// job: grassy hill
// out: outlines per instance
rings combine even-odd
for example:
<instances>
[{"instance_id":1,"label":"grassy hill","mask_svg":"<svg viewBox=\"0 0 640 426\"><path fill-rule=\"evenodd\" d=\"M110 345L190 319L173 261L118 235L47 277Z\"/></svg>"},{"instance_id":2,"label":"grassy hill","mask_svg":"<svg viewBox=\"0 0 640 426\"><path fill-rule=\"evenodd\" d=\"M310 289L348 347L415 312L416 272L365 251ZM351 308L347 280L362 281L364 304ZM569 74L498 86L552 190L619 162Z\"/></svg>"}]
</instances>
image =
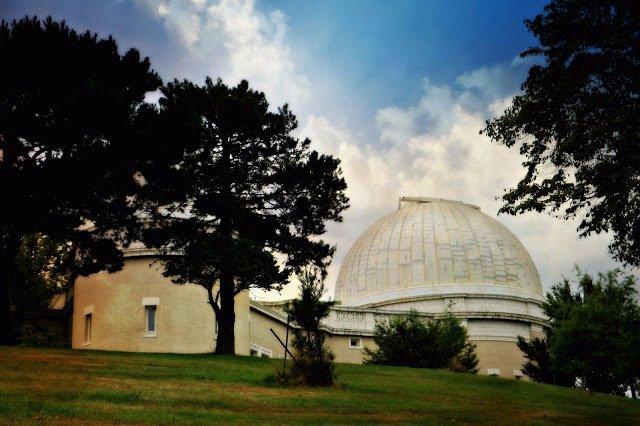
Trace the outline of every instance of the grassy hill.
<instances>
[{"instance_id":1,"label":"grassy hill","mask_svg":"<svg viewBox=\"0 0 640 426\"><path fill-rule=\"evenodd\" d=\"M453 422L460 423L597 423L640 424L640 402L632 400L545 385L439 371L375 366L339 365L340 385L331 389L285 388L271 384L269 379L279 361L244 357L221 357L210 355L181 355L143 354L0 347L0 422L53 423L205 423L216 422L289 424L294 423L384 423L388 422L433 423Z\"/></svg>"}]
</instances>

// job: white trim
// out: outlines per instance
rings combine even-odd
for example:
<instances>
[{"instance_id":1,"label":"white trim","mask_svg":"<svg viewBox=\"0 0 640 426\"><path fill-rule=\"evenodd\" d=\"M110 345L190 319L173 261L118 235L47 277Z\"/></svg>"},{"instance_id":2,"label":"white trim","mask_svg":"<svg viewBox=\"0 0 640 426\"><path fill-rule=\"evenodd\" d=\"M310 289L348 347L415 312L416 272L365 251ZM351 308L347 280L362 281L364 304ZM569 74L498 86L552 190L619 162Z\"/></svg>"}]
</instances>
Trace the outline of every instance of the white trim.
<instances>
[{"instance_id":1,"label":"white trim","mask_svg":"<svg viewBox=\"0 0 640 426\"><path fill-rule=\"evenodd\" d=\"M487 375L492 376L500 376L500 369L498 368L488 368L487 371Z\"/></svg>"},{"instance_id":2,"label":"white trim","mask_svg":"<svg viewBox=\"0 0 640 426\"><path fill-rule=\"evenodd\" d=\"M91 314L93 313L94 309L94 305L89 305L84 308L84 315Z\"/></svg>"},{"instance_id":3,"label":"white trim","mask_svg":"<svg viewBox=\"0 0 640 426\"><path fill-rule=\"evenodd\" d=\"M142 306L149 306L153 305L154 306L158 306L159 304L159 297L143 297L142 300Z\"/></svg>"},{"instance_id":4,"label":"white trim","mask_svg":"<svg viewBox=\"0 0 640 426\"><path fill-rule=\"evenodd\" d=\"M250 354L252 350L256 352L256 357L263 357L263 355L266 355L266 357L271 358L273 357L273 353L272 350L263 347L252 343L250 345Z\"/></svg>"}]
</instances>

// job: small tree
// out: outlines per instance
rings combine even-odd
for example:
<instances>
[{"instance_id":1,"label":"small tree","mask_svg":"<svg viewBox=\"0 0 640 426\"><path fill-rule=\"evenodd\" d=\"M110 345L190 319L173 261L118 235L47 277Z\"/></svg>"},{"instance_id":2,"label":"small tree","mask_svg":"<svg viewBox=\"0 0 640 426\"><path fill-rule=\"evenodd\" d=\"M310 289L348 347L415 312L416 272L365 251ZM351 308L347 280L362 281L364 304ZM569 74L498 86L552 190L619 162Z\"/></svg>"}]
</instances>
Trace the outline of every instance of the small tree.
<instances>
[{"instance_id":1,"label":"small tree","mask_svg":"<svg viewBox=\"0 0 640 426\"><path fill-rule=\"evenodd\" d=\"M466 330L459 320L447 311L444 317L424 319L413 309L408 314L394 316L387 321L381 321L376 323L374 331L374 340L377 346L376 351L366 348L367 362L375 364L393 365L426 368L451 368L456 371L463 371L473 373L477 372L477 357L475 353L475 345L469 342Z\"/></svg>"},{"instance_id":2,"label":"small tree","mask_svg":"<svg viewBox=\"0 0 640 426\"><path fill-rule=\"evenodd\" d=\"M308 139L298 139L290 134L297 126L297 120L286 105L271 112L264 93L252 90L245 80L233 88L207 78L203 87L187 81L174 81L162 89L157 139L179 146L182 153L166 168L148 172L145 199L157 198L145 207L153 219L145 238L148 245L168 254L173 252L181 255L164 258L165 274L178 284L195 283L205 288L218 325L216 354L233 354L235 350L234 323L234 297L250 288L279 289L286 283L290 275L310 263L318 267L326 266L335 248L317 237L325 233L325 221L342 221L341 213L348 205L339 160L312 150Z\"/></svg>"},{"instance_id":3,"label":"small tree","mask_svg":"<svg viewBox=\"0 0 640 426\"><path fill-rule=\"evenodd\" d=\"M294 325L292 346L294 350L295 358L292 365L290 374L292 379L299 383L314 386L329 386L333 384L336 376L334 361L334 356L325 344L326 335L321 326L321 321L328 316L330 309L334 302L321 300L325 290L322 275L317 270L307 269L300 276L300 295L297 299L293 300L286 310Z\"/></svg>"}]
</instances>

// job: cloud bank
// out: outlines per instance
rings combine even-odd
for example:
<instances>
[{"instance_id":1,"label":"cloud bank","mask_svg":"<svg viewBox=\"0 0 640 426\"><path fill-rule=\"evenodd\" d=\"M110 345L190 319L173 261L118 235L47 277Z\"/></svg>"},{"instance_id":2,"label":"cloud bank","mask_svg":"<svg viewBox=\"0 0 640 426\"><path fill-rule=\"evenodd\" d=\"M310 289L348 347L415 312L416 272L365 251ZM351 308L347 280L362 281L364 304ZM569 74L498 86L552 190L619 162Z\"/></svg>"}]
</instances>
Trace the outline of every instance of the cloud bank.
<instances>
[{"instance_id":1,"label":"cloud bank","mask_svg":"<svg viewBox=\"0 0 640 426\"><path fill-rule=\"evenodd\" d=\"M501 203L495 199L523 175L518 152L494 143L478 133L486 119L502 112L517 92L530 63L518 58L508 63L481 67L460 75L452 86L434 83L425 78L422 87L415 88L422 94L416 105L392 105L380 107L370 123L357 123L376 127L378 139L371 142L362 141L346 124L333 124L322 111L308 112L313 99L327 94L318 92L311 81L296 68L296 61L285 39L288 29L285 14L278 10L266 13L258 10L253 0L240 1L224 0L215 3L203 0L179 1L139 0L143 7L163 24L167 32L181 48L174 71L178 75L200 80L206 75L219 75L232 85L244 77L255 87L266 92L272 105L291 103L301 122L300 135L310 137L316 149L340 157L352 205L341 224L330 224L326 239L338 245L338 250L329 274L328 284L331 294L340 264L356 237L378 219L396 208L399 196L425 196L455 199L478 205L486 213L495 218ZM499 220L515 233L528 249L538 267L545 288L556 282L576 263L595 271L615 266L607 253L608 236L604 235L578 241L575 224L539 214L528 214L520 217L499 216ZM296 286L289 286L281 294L254 294L261 298L293 297Z\"/></svg>"}]
</instances>

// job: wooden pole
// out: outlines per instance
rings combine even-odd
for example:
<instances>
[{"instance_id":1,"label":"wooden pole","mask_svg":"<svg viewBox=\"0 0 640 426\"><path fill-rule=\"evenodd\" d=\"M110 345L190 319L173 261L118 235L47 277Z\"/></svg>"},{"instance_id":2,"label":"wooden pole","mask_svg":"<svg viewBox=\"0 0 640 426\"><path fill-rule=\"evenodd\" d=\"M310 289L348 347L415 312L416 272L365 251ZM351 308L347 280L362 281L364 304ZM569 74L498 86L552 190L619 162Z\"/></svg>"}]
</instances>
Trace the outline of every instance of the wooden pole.
<instances>
[{"instance_id":1,"label":"wooden pole","mask_svg":"<svg viewBox=\"0 0 640 426\"><path fill-rule=\"evenodd\" d=\"M295 358L292 354L288 349L284 343L275 332L271 327L270 330L274 336L275 336L278 341L283 347L284 348L286 353L288 353L295 362Z\"/></svg>"},{"instance_id":2,"label":"wooden pole","mask_svg":"<svg viewBox=\"0 0 640 426\"><path fill-rule=\"evenodd\" d=\"M286 372L286 364L288 348L289 327L290 321L290 315L287 315L286 335L285 340L285 349L283 367L283 372Z\"/></svg>"}]
</instances>

